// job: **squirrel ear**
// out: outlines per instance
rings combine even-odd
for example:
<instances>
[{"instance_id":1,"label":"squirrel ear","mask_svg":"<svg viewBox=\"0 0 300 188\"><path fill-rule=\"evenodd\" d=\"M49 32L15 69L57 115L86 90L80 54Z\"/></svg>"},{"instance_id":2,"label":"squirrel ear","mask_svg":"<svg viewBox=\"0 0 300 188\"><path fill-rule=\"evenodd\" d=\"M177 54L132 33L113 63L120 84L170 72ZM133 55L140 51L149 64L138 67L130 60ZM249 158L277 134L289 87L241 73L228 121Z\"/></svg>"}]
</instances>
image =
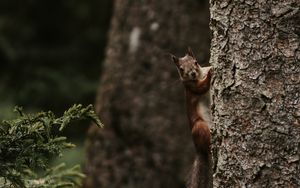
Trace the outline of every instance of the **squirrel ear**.
<instances>
[{"instance_id":1,"label":"squirrel ear","mask_svg":"<svg viewBox=\"0 0 300 188\"><path fill-rule=\"evenodd\" d=\"M177 65L179 61L179 58L172 54L170 54L171 57L174 63Z\"/></svg>"},{"instance_id":2,"label":"squirrel ear","mask_svg":"<svg viewBox=\"0 0 300 188\"><path fill-rule=\"evenodd\" d=\"M188 47L188 49L187 54L192 57L195 58L194 54L191 48L192 47Z\"/></svg>"}]
</instances>

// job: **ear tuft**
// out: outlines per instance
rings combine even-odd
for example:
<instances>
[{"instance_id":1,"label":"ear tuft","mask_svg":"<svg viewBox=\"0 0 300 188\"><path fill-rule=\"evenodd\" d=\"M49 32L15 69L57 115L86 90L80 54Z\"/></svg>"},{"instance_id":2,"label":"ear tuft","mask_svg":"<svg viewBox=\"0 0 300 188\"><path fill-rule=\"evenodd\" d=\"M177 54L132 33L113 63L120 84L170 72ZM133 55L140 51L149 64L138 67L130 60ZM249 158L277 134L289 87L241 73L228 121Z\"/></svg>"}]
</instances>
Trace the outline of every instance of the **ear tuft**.
<instances>
[{"instance_id":1,"label":"ear tuft","mask_svg":"<svg viewBox=\"0 0 300 188\"><path fill-rule=\"evenodd\" d=\"M194 54L191 48L192 47L188 47L188 49L187 54L192 57L195 58Z\"/></svg>"},{"instance_id":2,"label":"ear tuft","mask_svg":"<svg viewBox=\"0 0 300 188\"><path fill-rule=\"evenodd\" d=\"M175 64L178 64L179 60L179 58L172 54L170 54L172 59Z\"/></svg>"}]
</instances>

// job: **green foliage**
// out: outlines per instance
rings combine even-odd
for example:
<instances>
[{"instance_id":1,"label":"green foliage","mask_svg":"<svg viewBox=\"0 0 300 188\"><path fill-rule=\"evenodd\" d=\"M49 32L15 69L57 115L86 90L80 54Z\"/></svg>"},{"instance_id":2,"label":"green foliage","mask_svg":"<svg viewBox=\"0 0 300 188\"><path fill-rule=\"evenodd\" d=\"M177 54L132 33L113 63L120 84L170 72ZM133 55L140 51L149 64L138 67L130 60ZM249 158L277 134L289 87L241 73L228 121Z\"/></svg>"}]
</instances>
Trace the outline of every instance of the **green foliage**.
<instances>
[{"instance_id":1,"label":"green foliage","mask_svg":"<svg viewBox=\"0 0 300 188\"><path fill-rule=\"evenodd\" d=\"M54 134L55 130L62 130L73 121L83 119L92 119L99 127L103 126L94 111L92 106L82 107L82 105L74 105L64 113L62 117L56 118L52 112L43 112L35 114L25 114L22 110L22 108L16 107L15 110L20 115L17 119L6 121L1 121L0 126L0 187L10 186L15 187L46 188L63 187L74 187L75 185L79 186L81 181L84 176L80 171L79 165L67 170L63 164L57 166L53 168L49 168L49 160L56 156L60 156L64 148L71 148L75 146L70 143L66 142L66 137L58 136Z\"/></svg>"},{"instance_id":2,"label":"green foliage","mask_svg":"<svg viewBox=\"0 0 300 188\"><path fill-rule=\"evenodd\" d=\"M36 188L52 188L65 187L69 187L80 186L81 184L81 179L85 177L84 174L80 173L80 166L78 165L68 169L65 168L65 164L63 163L59 165L47 170L43 177L39 178L38 178L36 174L29 171L26 179L25 182L25 187Z\"/></svg>"}]
</instances>

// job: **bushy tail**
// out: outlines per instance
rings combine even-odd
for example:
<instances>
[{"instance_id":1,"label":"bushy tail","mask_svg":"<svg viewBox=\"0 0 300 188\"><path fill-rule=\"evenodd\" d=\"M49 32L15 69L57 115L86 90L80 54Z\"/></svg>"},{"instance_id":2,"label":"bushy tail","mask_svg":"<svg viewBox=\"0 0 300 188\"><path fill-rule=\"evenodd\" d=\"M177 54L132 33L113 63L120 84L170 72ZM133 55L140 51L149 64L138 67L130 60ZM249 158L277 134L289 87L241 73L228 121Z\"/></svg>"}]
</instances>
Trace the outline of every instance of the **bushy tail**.
<instances>
[{"instance_id":1,"label":"bushy tail","mask_svg":"<svg viewBox=\"0 0 300 188\"><path fill-rule=\"evenodd\" d=\"M201 152L197 153L196 159L194 161L187 183L187 188L211 188L213 187L212 168L212 163L211 154L203 153L199 153Z\"/></svg>"}]
</instances>

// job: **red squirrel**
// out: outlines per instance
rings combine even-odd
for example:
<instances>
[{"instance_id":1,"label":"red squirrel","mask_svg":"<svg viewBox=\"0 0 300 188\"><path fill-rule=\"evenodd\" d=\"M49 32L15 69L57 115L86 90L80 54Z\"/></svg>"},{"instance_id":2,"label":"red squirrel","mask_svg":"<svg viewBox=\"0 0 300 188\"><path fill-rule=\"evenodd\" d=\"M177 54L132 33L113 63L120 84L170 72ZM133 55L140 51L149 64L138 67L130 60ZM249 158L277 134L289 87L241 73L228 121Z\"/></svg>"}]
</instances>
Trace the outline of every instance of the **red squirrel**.
<instances>
[{"instance_id":1,"label":"red squirrel","mask_svg":"<svg viewBox=\"0 0 300 188\"><path fill-rule=\"evenodd\" d=\"M193 140L197 153L187 185L188 188L212 188L212 159L210 146L211 144L211 138L209 126L211 123L210 100L210 85L212 73L211 67L202 67L198 64L196 59L191 49L189 47L187 54L181 58L171 55L174 62L178 70L180 77L185 89L186 100L186 104L188 120Z\"/></svg>"}]
</instances>

